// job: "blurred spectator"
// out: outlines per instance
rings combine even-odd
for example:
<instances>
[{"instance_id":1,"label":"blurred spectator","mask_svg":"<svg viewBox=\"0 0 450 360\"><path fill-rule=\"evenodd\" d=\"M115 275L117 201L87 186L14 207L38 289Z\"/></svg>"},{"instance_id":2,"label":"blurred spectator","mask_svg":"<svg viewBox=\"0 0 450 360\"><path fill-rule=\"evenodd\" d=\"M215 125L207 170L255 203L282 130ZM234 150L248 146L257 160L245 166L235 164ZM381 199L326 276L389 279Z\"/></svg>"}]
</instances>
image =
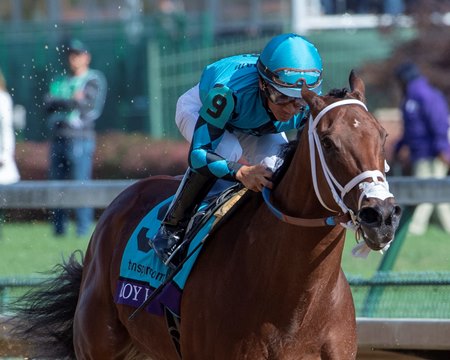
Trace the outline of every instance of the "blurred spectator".
<instances>
[{"instance_id":1,"label":"blurred spectator","mask_svg":"<svg viewBox=\"0 0 450 360\"><path fill-rule=\"evenodd\" d=\"M57 180L90 180L92 176L92 165L96 142L95 137L95 122L102 112L106 97L107 85L104 76L100 71L90 69L91 55L85 44L78 40L72 40L67 47L69 74L51 83L49 92L45 97L44 101L48 115L48 124L51 132L50 157L50 179ZM93 208L80 208L75 210L76 232L79 237L88 234L93 220ZM69 215L67 211L62 209L55 209L53 216L53 221L55 235L63 235L66 231Z\"/></svg>"},{"instance_id":2,"label":"blurred spectator","mask_svg":"<svg viewBox=\"0 0 450 360\"><path fill-rule=\"evenodd\" d=\"M403 14L405 10L405 7L404 0L383 0L383 13L388 15L397 16Z\"/></svg>"},{"instance_id":3,"label":"blurred spectator","mask_svg":"<svg viewBox=\"0 0 450 360\"><path fill-rule=\"evenodd\" d=\"M394 149L397 157L403 147L408 147L410 160L413 168L413 175L422 178L441 178L446 176L450 165L450 147L448 135L449 127L449 115L447 102L441 91L431 86L428 81L420 72L417 66L411 62L406 62L398 66L395 70L395 74L402 88L403 96L401 107L404 125L404 131L403 136ZM423 234L427 229L429 221L435 207L440 221L445 231L450 233L450 204L444 203L435 205L426 202L416 207L409 229L410 233L417 235Z\"/></svg>"},{"instance_id":4,"label":"blurred spectator","mask_svg":"<svg viewBox=\"0 0 450 360\"><path fill-rule=\"evenodd\" d=\"M0 69L0 184L3 185L14 183L20 180L19 174L15 160L15 137L13 125L13 101L7 89L5 79Z\"/></svg>"},{"instance_id":5,"label":"blurred spectator","mask_svg":"<svg viewBox=\"0 0 450 360\"><path fill-rule=\"evenodd\" d=\"M323 13L328 15L332 15L337 13L336 4L336 0L321 0L321 4L323 11Z\"/></svg>"},{"instance_id":6,"label":"blurred spectator","mask_svg":"<svg viewBox=\"0 0 450 360\"><path fill-rule=\"evenodd\" d=\"M389 14L387 15L397 16L403 14L405 10L405 5L404 0L362 0L354 1L349 0L348 3L348 9L361 14L374 13ZM325 0L330 1L332 0Z\"/></svg>"},{"instance_id":7,"label":"blurred spectator","mask_svg":"<svg viewBox=\"0 0 450 360\"><path fill-rule=\"evenodd\" d=\"M163 14L172 14L176 12L181 10L182 4L172 0L159 0L158 3L158 10Z\"/></svg>"}]
</instances>

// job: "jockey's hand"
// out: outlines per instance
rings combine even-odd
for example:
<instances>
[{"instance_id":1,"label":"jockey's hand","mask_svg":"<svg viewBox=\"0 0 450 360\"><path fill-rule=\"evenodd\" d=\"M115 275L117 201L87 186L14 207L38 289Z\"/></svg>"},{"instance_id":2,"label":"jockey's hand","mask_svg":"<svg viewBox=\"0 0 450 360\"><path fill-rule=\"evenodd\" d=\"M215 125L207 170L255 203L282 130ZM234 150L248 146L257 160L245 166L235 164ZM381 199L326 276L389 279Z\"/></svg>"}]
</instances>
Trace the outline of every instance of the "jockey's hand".
<instances>
[{"instance_id":1,"label":"jockey's hand","mask_svg":"<svg viewBox=\"0 0 450 360\"><path fill-rule=\"evenodd\" d=\"M251 190L256 192L261 191L265 187L271 189L273 185L271 181L272 172L264 166L260 164L256 165L250 166L245 165L241 167L238 171L236 175L236 179L242 183L245 187Z\"/></svg>"}]
</instances>

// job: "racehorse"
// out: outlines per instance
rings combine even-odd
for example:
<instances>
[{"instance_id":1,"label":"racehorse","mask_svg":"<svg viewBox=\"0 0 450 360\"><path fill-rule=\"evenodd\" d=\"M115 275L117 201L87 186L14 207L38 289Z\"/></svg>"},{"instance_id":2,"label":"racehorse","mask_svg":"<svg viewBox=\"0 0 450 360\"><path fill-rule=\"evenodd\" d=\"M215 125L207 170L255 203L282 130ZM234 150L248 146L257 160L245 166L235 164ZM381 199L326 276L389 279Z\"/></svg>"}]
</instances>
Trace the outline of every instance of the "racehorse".
<instances>
[{"instance_id":1,"label":"racehorse","mask_svg":"<svg viewBox=\"0 0 450 360\"><path fill-rule=\"evenodd\" d=\"M335 91L325 96L319 96L305 87L301 95L310 107L311 117L287 151L273 190L260 193L248 191L237 208L206 242L186 283L182 298L179 349L183 360L216 359L355 359L357 350L355 311L350 287L341 268L341 261L346 231L351 226L371 250L380 250L392 241L402 212L388 188L385 173L385 154L383 148L387 134L381 125L366 108L364 82L352 71L350 75L350 90ZM180 359L164 318L142 311L131 321L130 316L135 308L114 302L121 257L130 234L147 212L158 203L174 194L179 184L178 177L154 176L135 183L122 192L105 210L99 220L82 262L72 255L69 260L58 266L58 276L32 295L24 296L29 302L14 319L29 342L36 340L43 357L89 359Z\"/></svg>"}]
</instances>

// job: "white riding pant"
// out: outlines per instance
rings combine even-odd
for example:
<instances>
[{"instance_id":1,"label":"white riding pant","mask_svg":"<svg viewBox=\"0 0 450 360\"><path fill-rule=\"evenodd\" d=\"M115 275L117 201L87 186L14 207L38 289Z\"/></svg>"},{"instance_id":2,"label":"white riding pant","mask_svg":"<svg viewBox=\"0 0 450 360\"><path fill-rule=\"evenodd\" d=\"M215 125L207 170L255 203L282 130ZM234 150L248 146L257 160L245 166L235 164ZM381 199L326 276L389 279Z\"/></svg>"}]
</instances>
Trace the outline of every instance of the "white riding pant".
<instances>
[{"instance_id":1,"label":"white riding pant","mask_svg":"<svg viewBox=\"0 0 450 360\"><path fill-rule=\"evenodd\" d=\"M273 171L282 163L277 155L281 145L285 144L289 141L284 133L269 134L260 136L256 136L238 132L232 133L225 129L225 134L214 152L227 160L236 162L240 160L251 165L261 163ZM199 111L202 105L199 94L199 86L198 84L185 93L179 98L177 103L175 121L181 133L187 141L191 142L197 120L199 116Z\"/></svg>"}]
</instances>

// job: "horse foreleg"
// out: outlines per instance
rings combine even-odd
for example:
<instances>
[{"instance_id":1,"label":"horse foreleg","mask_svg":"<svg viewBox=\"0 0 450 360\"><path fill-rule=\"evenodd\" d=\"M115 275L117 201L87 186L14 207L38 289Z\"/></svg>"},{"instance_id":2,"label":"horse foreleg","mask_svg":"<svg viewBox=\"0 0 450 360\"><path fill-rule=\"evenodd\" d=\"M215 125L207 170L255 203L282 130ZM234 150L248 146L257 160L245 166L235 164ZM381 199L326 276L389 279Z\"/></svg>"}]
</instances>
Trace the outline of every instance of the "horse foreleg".
<instances>
[{"instance_id":1,"label":"horse foreleg","mask_svg":"<svg viewBox=\"0 0 450 360\"><path fill-rule=\"evenodd\" d=\"M322 348L321 355L321 359L326 360L349 360L356 359L357 349L356 322L354 305L349 284L345 278L344 274L341 269L337 287L341 289L334 291L342 295L340 299L330 316L333 320L330 326L330 330L325 343Z\"/></svg>"}]
</instances>

